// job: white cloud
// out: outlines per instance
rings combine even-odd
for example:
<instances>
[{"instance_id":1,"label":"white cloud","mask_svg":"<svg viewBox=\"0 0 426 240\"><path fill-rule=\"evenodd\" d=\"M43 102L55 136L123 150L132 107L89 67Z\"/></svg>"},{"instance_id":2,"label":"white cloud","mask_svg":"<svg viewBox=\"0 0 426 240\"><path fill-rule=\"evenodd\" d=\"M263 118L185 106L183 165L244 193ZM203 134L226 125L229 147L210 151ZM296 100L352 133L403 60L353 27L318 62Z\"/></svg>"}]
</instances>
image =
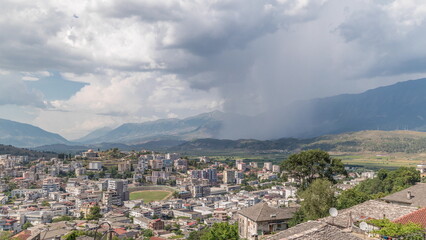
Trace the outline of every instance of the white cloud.
<instances>
[{"instance_id":1,"label":"white cloud","mask_svg":"<svg viewBox=\"0 0 426 240\"><path fill-rule=\"evenodd\" d=\"M0 43L0 72L17 76L14 80L3 80L1 92L9 88L0 99L0 104L17 104L41 107L46 105L41 95L25 87L24 81L32 81L49 76L49 72L58 72L68 80L89 83L68 100L49 102L49 110L38 110L39 116L32 121L50 130L73 137L91 129L107 125L115 125L129 121L143 121L166 117L182 117L217 109L253 114L264 111L285 115L280 111L283 105L295 100L363 90L425 72L426 51L423 45L425 38L425 2L412 0L375 1L323 0L176 0L115 1L111 0L65 1L48 0L20 1L2 1L0 13ZM20 93L11 97L10 92Z\"/></svg>"}]
</instances>

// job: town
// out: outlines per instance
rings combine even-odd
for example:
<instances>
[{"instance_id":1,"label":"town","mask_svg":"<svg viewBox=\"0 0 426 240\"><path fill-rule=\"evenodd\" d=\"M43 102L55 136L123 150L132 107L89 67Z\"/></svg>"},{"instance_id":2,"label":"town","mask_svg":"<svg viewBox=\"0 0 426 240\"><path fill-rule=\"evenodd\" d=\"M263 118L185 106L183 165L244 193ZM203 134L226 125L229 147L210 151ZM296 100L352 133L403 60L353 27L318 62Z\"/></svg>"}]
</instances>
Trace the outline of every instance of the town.
<instances>
[{"instance_id":1,"label":"town","mask_svg":"<svg viewBox=\"0 0 426 240\"><path fill-rule=\"evenodd\" d=\"M245 162L242 158L231 161L218 161L206 156L192 157L182 156L177 153L159 153L146 150L128 152L112 149L103 152L90 150L74 156L61 154L56 158L47 159L43 158L32 159L27 156L15 156L8 154L0 156L0 205L0 239L45 240L85 240L106 237L128 240L133 239L207 239L202 237L215 229L230 232L229 239L360 239L367 236L376 240L378 225L371 222L365 226L361 224L370 219L396 221L401 223L417 222L425 211L418 207L426 207L426 186L420 182L420 175L426 172L426 165L419 164L417 170L406 168L394 171L378 171L362 170L352 167L345 167L330 175L332 181L324 180L327 176L320 177L320 171L309 177L301 176L303 164L297 165L298 173L292 175L291 161L300 158L322 154L333 161L326 152L312 150L295 154L287 160L287 165L264 162ZM380 178L381 182L386 181L384 174L390 176L398 171L406 171L401 173L405 179L404 186L414 185L403 191L381 190L379 196L367 196L358 189L365 183ZM327 203L326 192L331 190L332 201ZM331 163L329 170L343 165ZM308 195L308 191L319 191L319 193ZM421 231L426 225L425 221L417 223L422 225ZM308 205L311 197L318 198ZM323 186L333 182L332 188Z\"/></svg>"}]
</instances>

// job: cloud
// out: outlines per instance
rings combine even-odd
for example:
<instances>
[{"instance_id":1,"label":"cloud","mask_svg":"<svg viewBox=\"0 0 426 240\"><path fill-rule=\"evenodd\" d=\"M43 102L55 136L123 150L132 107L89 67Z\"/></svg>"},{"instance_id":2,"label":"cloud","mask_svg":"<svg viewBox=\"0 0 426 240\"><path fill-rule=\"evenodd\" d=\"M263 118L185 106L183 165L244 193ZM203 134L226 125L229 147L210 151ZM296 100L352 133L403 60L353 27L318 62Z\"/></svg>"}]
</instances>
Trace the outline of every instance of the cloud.
<instances>
[{"instance_id":1,"label":"cloud","mask_svg":"<svg viewBox=\"0 0 426 240\"><path fill-rule=\"evenodd\" d=\"M38 108L45 108L47 105L42 94L33 89L28 88L24 83L19 77L8 74L5 75L1 74L0 77L0 105L7 105L26 106L30 106Z\"/></svg>"},{"instance_id":2,"label":"cloud","mask_svg":"<svg viewBox=\"0 0 426 240\"><path fill-rule=\"evenodd\" d=\"M25 82L46 78L43 74L57 72L66 80L85 83L85 86L64 98L49 99L49 109L40 110L33 122L50 130L71 136L99 127L132 121L137 122L167 117L184 117L203 112L218 109L252 115L263 113L270 117L267 129L260 129L252 137L287 136L287 129L298 128L287 121L289 113L286 107L295 101L349 92L359 92L369 88L404 80L407 76L418 75L425 73L426 51L423 45L425 38L425 5L422 1L406 0L380 1L364 0L360 1L338 0L319 1L309 0L180 0L72 1L37 0L33 1L3 1L0 13L0 43L0 68L19 78L2 80L1 85L13 90L0 98L0 104L29 104L35 107L45 106L44 97ZM18 92L17 96L10 96L11 92ZM53 92L49 89L41 92Z\"/></svg>"}]
</instances>

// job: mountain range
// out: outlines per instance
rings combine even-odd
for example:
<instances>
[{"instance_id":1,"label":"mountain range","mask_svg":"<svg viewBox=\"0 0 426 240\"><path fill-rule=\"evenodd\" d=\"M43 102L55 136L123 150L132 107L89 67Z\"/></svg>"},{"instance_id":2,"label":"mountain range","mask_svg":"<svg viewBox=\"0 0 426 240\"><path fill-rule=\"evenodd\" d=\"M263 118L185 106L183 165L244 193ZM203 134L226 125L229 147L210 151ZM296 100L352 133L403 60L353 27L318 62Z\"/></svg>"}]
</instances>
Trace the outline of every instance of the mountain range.
<instances>
[{"instance_id":1,"label":"mountain range","mask_svg":"<svg viewBox=\"0 0 426 240\"><path fill-rule=\"evenodd\" d=\"M134 146L146 144L169 146L175 146L198 139L206 139L222 138L237 139L241 138L278 139L289 137L310 139L323 135L368 130L403 130L426 131L426 79L419 79L402 82L392 85L369 90L359 94L346 94L300 102L287 106L285 116L281 119L270 119L273 114L265 113L252 117L229 113L224 113L217 111L183 119L162 119L155 121L140 123L126 123L114 129L106 128L98 129L84 137L71 142L57 134L51 133L31 125L0 119L0 144L9 144L21 147L34 147L44 145L60 144L56 146L105 146L112 143L124 144L128 146ZM254 132L267 134L263 136L254 134ZM271 124L271 122L277 122L283 125ZM269 129L272 125L274 129Z\"/></svg>"}]
</instances>

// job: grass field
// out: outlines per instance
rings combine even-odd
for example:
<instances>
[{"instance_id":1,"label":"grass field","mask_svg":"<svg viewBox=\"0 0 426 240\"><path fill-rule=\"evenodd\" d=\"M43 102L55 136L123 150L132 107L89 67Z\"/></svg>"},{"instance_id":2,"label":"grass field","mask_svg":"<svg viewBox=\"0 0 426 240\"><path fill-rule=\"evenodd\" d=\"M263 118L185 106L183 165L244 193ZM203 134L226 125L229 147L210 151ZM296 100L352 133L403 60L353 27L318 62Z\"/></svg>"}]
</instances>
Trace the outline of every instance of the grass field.
<instances>
[{"instance_id":1,"label":"grass field","mask_svg":"<svg viewBox=\"0 0 426 240\"><path fill-rule=\"evenodd\" d=\"M143 199L145 203L162 200L167 198L171 196L172 194L172 192L171 191L159 190L146 190L142 191L132 192L130 194L130 200L136 200Z\"/></svg>"},{"instance_id":2,"label":"grass field","mask_svg":"<svg viewBox=\"0 0 426 240\"><path fill-rule=\"evenodd\" d=\"M405 167L416 167L416 165L421 163L426 160L426 154L422 153L418 154L407 154L403 153L389 154L376 154L372 153L368 154L366 153L364 154L351 155L341 154L343 155L337 154L332 154L334 157L342 159L344 164L362 166L366 168L373 169L385 168L394 169L404 166Z\"/></svg>"}]
</instances>

